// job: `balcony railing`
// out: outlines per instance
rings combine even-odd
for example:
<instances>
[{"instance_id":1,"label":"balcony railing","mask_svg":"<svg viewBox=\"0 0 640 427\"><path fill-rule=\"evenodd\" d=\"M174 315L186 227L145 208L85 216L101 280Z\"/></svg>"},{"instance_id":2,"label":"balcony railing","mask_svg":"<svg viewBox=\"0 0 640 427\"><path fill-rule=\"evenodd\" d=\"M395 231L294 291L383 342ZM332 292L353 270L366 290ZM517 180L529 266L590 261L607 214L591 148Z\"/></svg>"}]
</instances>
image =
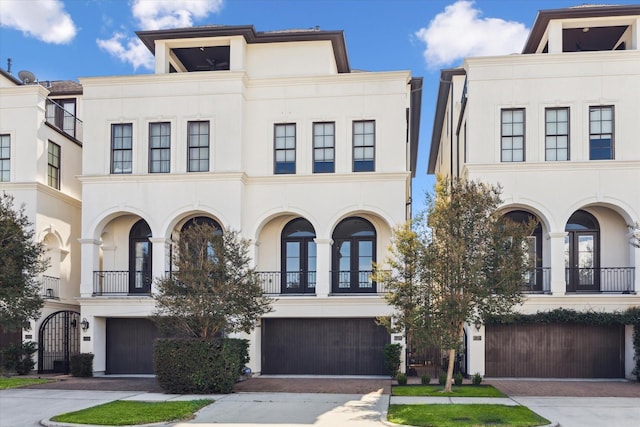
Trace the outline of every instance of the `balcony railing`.
<instances>
[{"instance_id":1,"label":"balcony railing","mask_svg":"<svg viewBox=\"0 0 640 427\"><path fill-rule=\"evenodd\" d=\"M331 272L332 282L332 293L340 294L347 293L385 293L388 291L384 285L371 280L372 270L361 270L357 271L343 270Z\"/></svg>"},{"instance_id":2,"label":"balcony railing","mask_svg":"<svg viewBox=\"0 0 640 427\"><path fill-rule=\"evenodd\" d=\"M133 279L129 271L94 271L93 292L93 296L116 295L149 295L151 291L151 272L147 271L136 271Z\"/></svg>"},{"instance_id":3,"label":"balcony railing","mask_svg":"<svg viewBox=\"0 0 640 427\"><path fill-rule=\"evenodd\" d=\"M53 277L51 276L43 275L41 279L41 294L42 298L47 299L60 299L60 278Z\"/></svg>"},{"instance_id":4,"label":"balcony railing","mask_svg":"<svg viewBox=\"0 0 640 427\"><path fill-rule=\"evenodd\" d=\"M525 274L524 278L524 282L520 290L524 293L550 293L550 267L538 267L533 269L529 272Z\"/></svg>"},{"instance_id":5,"label":"balcony railing","mask_svg":"<svg viewBox=\"0 0 640 427\"><path fill-rule=\"evenodd\" d=\"M52 100L48 99L46 105L46 113L45 117L48 124L74 139L81 142L83 138L83 122L72 113L66 110L59 104Z\"/></svg>"},{"instance_id":6,"label":"balcony railing","mask_svg":"<svg viewBox=\"0 0 640 427\"><path fill-rule=\"evenodd\" d=\"M630 294L635 292L635 285L634 281L635 271L635 267L602 267L598 268L566 268L566 289L568 293L581 292L614 293Z\"/></svg>"},{"instance_id":7,"label":"balcony railing","mask_svg":"<svg viewBox=\"0 0 640 427\"><path fill-rule=\"evenodd\" d=\"M281 294L302 294L315 295L316 275L316 271L298 272L264 271L266 272L257 272L264 294L272 295Z\"/></svg>"}]
</instances>

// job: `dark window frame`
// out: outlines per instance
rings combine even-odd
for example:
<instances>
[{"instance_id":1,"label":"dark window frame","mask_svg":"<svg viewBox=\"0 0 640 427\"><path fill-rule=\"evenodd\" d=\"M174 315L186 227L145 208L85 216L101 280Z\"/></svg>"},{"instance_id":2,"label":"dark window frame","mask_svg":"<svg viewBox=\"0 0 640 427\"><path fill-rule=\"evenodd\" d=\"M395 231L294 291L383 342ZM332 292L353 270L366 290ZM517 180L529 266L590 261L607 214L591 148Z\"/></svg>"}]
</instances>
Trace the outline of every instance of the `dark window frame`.
<instances>
[{"instance_id":1,"label":"dark window frame","mask_svg":"<svg viewBox=\"0 0 640 427\"><path fill-rule=\"evenodd\" d=\"M545 116L545 161L570 161L570 107L547 107L544 112ZM559 159L557 154L565 148L558 148L558 139L563 137L566 138L566 157L567 158ZM566 121L561 121L557 119L557 112L562 111L566 112ZM549 121L547 112L556 112L556 119L553 121ZM558 131L560 123L566 123L566 133L562 133ZM550 148L549 143L550 139L555 140L555 147ZM551 133L549 130L549 126L554 124L556 131ZM555 152L555 159L550 159L549 152Z\"/></svg>"},{"instance_id":2,"label":"dark window frame","mask_svg":"<svg viewBox=\"0 0 640 427\"><path fill-rule=\"evenodd\" d=\"M312 135L313 145L313 173L335 173L335 122L314 122L313 125ZM331 134L327 133L326 130L329 125L331 128ZM331 157L329 161L327 161L327 157ZM319 141L323 145L318 145ZM328 141L331 145L326 145Z\"/></svg>"},{"instance_id":3,"label":"dark window frame","mask_svg":"<svg viewBox=\"0 0 640 427\"><path fill-rule=\"evenodd\" d=\"M11 134L0 134L0 182L10 182L11 162Z\"/></svg>"},{"instance_id":4,"label":"dark window frame","mask_svg":"<svg viewBox=\"0 0 640 427\"><path fill-rule=\"evenodd\" d=\"M134 294L146 294L150 293L151 289L153 265L153 245L151 241L152 235L150 227L144 219L139 219L131 228L129 234L129 293ZM147 250L143 258L143 269L139 270L136 267L136 250L139 245L143 245Z\"/></svg>"},{"instance_id":5,"label":"dark window frame","mask_svg":"<svg viewBox=\"0 0 640 427\"><path fill-rule=\"evenodd\" d=\"M53 124L60 130L76 139L77 126L76 121L77 102L76 98L60 98L58 99L48 99L46 107L46 118L48 122ZM68 111L68 106L73 104L73 111Z\"/></svg>"},{"instance_id":6,"label":"dark window frame","mask_svg":"<svg viewBox=\"0 0 640 427\"><path fill-rule=\"evenodd\" d=\"M148 127L149 131L148 140L149 138L149 152L148 167L149 173L170 173L171 163L171 122L150 122ZM157 135L153 135L152 128L157 126L159 126L160 133ZM159 160L154 159L154 153L161 157ZM168 145L164 147L165 137L168 141ZM166 159L162 159L163 152L167 154ZM168 129L168 133L164 135L163 130ZM160 144L157 146L154 144Z\"/></svg>"},{"instance_id":7,"label":"dark window frame","mask_svg":"<svg viewBox=\"0 0 640 427\"><path fill-rule=\"evenodd\" d=\"M274 138L274 174L296 174L296 164L297 128L296 123L276 123L274 126L273 140ZM278 129L284 129L284 135L278 135ZM291 138L293 139L293 148L287 145ZM284 157L284 161L278 161L281 152ZM293 153L293 161L288 159L290 153ZM293 131L293 135L291 135L287 132L292 129Z\"/></svg>"},{"instance_id":8,"label":"dark window frame","mask_svg":"<svg viewBox=\"0 0 640 427\"><path fill-rule=\"evenodd\" d=\"M210 168L210 140L211 128L209 120L187 121L187 172L209 172ZM206 145L194 145L195 139L191 136L198 136L197 142L201 144L203 135L206 135ZM192 133L192 127L192 126L198 125L198 133ZM206 134L201 132L200 126L204 125L206 123ZM198 161L198 168L192 168L192 161ZM202 156L202 153L206 153L206 156ZM196 151L198 154L197 158L195 155Z\"/></svg>"},{"instance_id":9,"label":"dark window frame","mask_svg":"<svg viewBox=\"0 0 640 427\"><path fill-rule=\"evenodd\" d=\"M589 106L589 160L615 160L615 109L614 105L600 105L598 106ZM604 145L600 144L596 147L594 147L594 141L602 141L605 134L610 136L608 145ZM602 113L605 109L609 109L611 113L611 120L602 120ZM600 112L600 119L594 122L591 117L592 113L597 110ZM610 122L610 132L602 132L602 126L604 122ZM600 132L595 132L593 128L595 122L599 123L600 128ZM595 156L594 154L599 152L602 153L609 152L604 156ZM595 140L594 137L598 137Z\"/></svg>"},{"instance_id":10,"label":"dark window frame","mask_svg":"<svg viewBox=\"0 0 640 427\"><path fill-rule=\"evenodd\" d=\"M133 123L115 123L111 125L111 174L131 174L133 167ZM116 136L116 129L121 129L124 131L125 127L130 129L130 133L128 137L124 135ZM129 160L122 160L127 152L129 153ZM116 144L117 140L121 142L121 144ZM129 147L124 145L128 141Z\"/></svg>"},{"instance_id":11,"label":"dark window frame","mask_svg":"<svg viewBox=\"0 0 640 427\"><path fill-rule=\"evenodd\" d=\"M315 293L316 283L317 253L317 247L315 243L316 235L313 225L306 218L299 217L288 222L283 228L281 235L281 293ZM297 243L299 247L297 255L299 255L299 271L288 270L287 265L289 258L288 247L288 243ZM311 243L315 251L314 256L311 256L309 249ZM314 259L315 268L310 268L310 260Z\"/></svg>"},{"instance_id":12,"label":"dark window frame","mask_svg":"<svg viewBox=\"0 0 640 427\"><path fill-rule=\"evenodd\" d=\"M501 162L510 163L526 162L526 108L503 108L500 112L500 142ZM511 121L505 123L505 118L504 113L508 112L512 113L517 112L522 112L522 122L519 122L513 121L513 113ZM517 134L513 132L514 124L517 124L522 123L522 134ZM518 138L522 138L522 148L514 149L513 146L514 140ZM514 156L513 157L514 152L522 152L522 160L513 160ZM504 133L505 125L511 125L511 133ZM505 160L505 153L510 151L511 155L511 160ZM505 148L505 142L510 141L510 148Z\"/></svg>"},{"instance_id":13,"label":"dark window frame","mask_svg":"<svg viewBox=\"0 0 640 427\"><path fill-rule=\"evenodd\" d=\"M47 185L60 191L61 182L60 178L61 166L61 146L52 141L48 141L47 156Z\"/></svg>"},{"instance_id":14,"label":"dark window frame","mask_svg":"<svg viewBox=\"0 0 640 427\"><path fill-rule=\"evenodd\" d=\"M373 265L377 260L377 231L371 222L364 218L356 216L352 216L344 219L336 226L332 234L333 245L332 250L332 292L337 293L376 293L377 287L377 282L370 280L370 274L373 270ZM371 268L366 270L360 270L360 262L364 255L360 253L360 243L371 242ZM340 265L342 243L348 243L349 251L349 270L341 270ZM366 286L363 286L361 280L366 277L367 282ZM348 282L348 286L340 286Z\"/></svg>"},{"instance_id":15,"label":"dark window frame","mask_svg":"<svg viewBox=\"0 0 640 427\"><path fill-rule=\"evenodd\" d=\"M356 120L352 122L352 155L353 159L352 164L352 168L353 172L371 172L375 171L375 161L376 131L376 120ZM367 123L371 123L373 126L372 132L366 132L365 128ZM372 153L371 157L366 156L367 148L370 148ZM356 129L359 125L363 125L362 132L356 132ZM362 144L356 145L358 139L362 138ZM371 135L371 141L368 141L367 136ZM358 151L362 153L357 155Z\"/></svg>"}]
</instances>

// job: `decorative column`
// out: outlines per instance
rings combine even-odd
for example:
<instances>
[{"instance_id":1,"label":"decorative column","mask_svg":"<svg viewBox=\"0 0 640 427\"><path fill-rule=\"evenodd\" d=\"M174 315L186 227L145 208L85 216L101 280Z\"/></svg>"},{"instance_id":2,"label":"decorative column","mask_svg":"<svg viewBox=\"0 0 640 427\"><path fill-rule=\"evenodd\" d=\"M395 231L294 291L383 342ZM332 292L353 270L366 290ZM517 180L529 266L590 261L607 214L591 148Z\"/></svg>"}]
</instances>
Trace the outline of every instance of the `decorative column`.
<instances>
[{"instance_id":1,"label":"decorative column","mask_svg":"<svg viewBox=\"0 0 640 427\"><path fill-rule=\"evenodd\" d=\"M80 292L80 297L91 297L93 293L94 270L97 270L99 265L99 248L101 244L101 240L96 240L91 238L87 239L78 239L81 245L81 269Z\"/></svg>"},{"instance_id":2,"label":"decorative column","mask_svg":"<svg viewBox=\"0 0 640 427\"><path fill-rule=\"evenodd\" d=\"M640 287L640 247L635 246L640 240L640 230L633 230L627 235L629 242L632 242L630 246L630 266L634 267L633 278L633 282L631 287L631 291L637 294Z\"/></svg>"},{"instance_id":3,"label":"decorative column","mask_svg":"<svg viewBox=\"0 0 640 427\"><path fill-rule=\"evenodd\" d=\"M331 251L333 240L331 239L323 239L315 238L316 248L316 295L319 297L327 297L331 292Z\"/></svg>"},{"instance_id":4,"label":"decorative column","mask_svg":"<svg viewBox=\"0 0 640 427\"><path fill-rule=\"evenodd\" d=\"M152 244L152 279L151 290L152 294L156 292L156 279L160 278L164 278L169 269L170 261L167 256L168 248L168 239L164 238L155 238L153 237L148 239Z\"/></svg>"},{"instance_id":5,"label":"decorative column","mask_svg":"<svg viewBox=\"0 0 640 427\"><path fill-rule=\"evenodd\" d=\"M564 257L565 245L565 239L568 233L563 231L564 232L552 232L547 235L550 241L550 266L551 268L550 281L551 279L550 288L552 295L564 295L566 292L565 261Z\"/></svg>"}]
</instances>

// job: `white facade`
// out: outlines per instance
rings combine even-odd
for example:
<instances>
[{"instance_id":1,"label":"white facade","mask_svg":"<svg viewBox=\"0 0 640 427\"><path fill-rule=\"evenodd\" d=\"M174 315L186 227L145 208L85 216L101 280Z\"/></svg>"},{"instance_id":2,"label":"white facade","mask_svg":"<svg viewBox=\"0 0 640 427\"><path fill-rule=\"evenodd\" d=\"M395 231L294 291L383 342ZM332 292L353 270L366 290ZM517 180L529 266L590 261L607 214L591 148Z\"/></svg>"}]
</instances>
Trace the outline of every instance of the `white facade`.
<instances>
[{"instance_id":1,"label":"white facade","mask_svg":"<svg viewBox=\"0 0 640 427\"><path fill-rule=\"evenodd\" d=\"M196 217L210 218L224 230L237 230L253 243L252 255L256 270L261 273L266 293L274 296L273 310L251 336L251 370L261 373L265 359L273 369L274 355L263 348L269 319L291 320L291 324L312 318L328 326L331 319L367 319L375 330L374 318L391 313L378 288L368 278L371 261L383 262L393 227L404 222L410 214L410 186L417 147L421 79L412 79L409 72L350 72L342 32L308 31L257 34L252 27L207 27L190 29L144 32L138 35L156 55L156 73L151 75L83 78L84 141L82 183L82 208L80 304L82 316L92 325L82 333L82 352L94 352L94 371L110 373L149 370L145 362L121 363L118 342L122 342L126 329L147 328L139 321L153 313L152 280L169 272L171 234ZM161 126L166 134L164 155L170 157L165 173L155 172L152 134ZM341 242L342 259L338 255L339 224L350 219L367 228L365 241L355 235ZM296 219L311 231L289 245L282 231ZM197 124L205 148L195 149L189 135ZM322 124L328 124L324 145L313 145ZM283 146L275 138L286 126L289 138ZM374 133L358 140L364 122ZM362 158L361 139L374 157ZM138 227L145 230L140 240L131 233ZM357 369L355 356L346 363ZM344 259L353 261L345 271ZM307 343L311 352L318 343ZM118 139L122 129L127 136Z\"/></svg>"},{"instance_id":2,"label":"white facade","mask_svg":"<svg viewBox=\"0 0 640 427\"><path fill-rule=\"evenodd\" d=\"M640 9L636 6L606 6L540 11L522 54L496 57L467 58L460 69L443 70L429 163L429 172L454 177L460 176L502 186L503 213L524 212L538 219L541 226L536 237L536 279L530 282L526 302L518 309L528 314L558 308L601 311L622 311L640 304L640 250L631 245L632 226L640 220L640 147L637 143L640 126ZM486 337L484 326L479 332L472 326L468 328L468 372L485 374ZM624 375L631 378L633 348L628 327L626 333Z\"/></svg>"}]
</instances>

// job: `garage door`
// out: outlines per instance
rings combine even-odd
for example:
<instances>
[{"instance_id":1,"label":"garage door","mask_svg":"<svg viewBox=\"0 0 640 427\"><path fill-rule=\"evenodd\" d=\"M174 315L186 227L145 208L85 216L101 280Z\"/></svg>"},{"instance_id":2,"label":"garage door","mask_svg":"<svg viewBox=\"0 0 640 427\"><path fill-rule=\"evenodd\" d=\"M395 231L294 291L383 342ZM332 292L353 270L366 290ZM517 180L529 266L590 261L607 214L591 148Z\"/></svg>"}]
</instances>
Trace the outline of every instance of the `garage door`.
<instances>
[{"instance_id":1,"label":"garage door","mask_svg":"<svg viewBox=\"0 0 640 427\"><path fill-rule=\"evenodd\" d=\"M486 376L495 377L581 378L624 378L624 329L622 325L604 326L558 324L541 324L539 325L487 325L486 332L485 362Z\"/></svg>"},{"instance_id":2,"label":"garage door","mask_svg":"<svg viewBox=\"0 0 640 427\"><path fill-rule=\"evenodd\" d=\"M153 374L153 343L158 334L155 324L147 319L107 318L107 341L106 374Z\"/></svg>"},{"instance_id":3,"label":"garage door","mask_svg":"<svg viewBox=\"0 0 640 427\"><path fill-rule=\"evenodd\" d=\"M384 327L377 325L374 318L354 318L350 319L263 319L262 328L262 374L306 374L329 375L388 375L384 361L384 345L390 342L390 335Z\"/></svg>"}]
</instances>

